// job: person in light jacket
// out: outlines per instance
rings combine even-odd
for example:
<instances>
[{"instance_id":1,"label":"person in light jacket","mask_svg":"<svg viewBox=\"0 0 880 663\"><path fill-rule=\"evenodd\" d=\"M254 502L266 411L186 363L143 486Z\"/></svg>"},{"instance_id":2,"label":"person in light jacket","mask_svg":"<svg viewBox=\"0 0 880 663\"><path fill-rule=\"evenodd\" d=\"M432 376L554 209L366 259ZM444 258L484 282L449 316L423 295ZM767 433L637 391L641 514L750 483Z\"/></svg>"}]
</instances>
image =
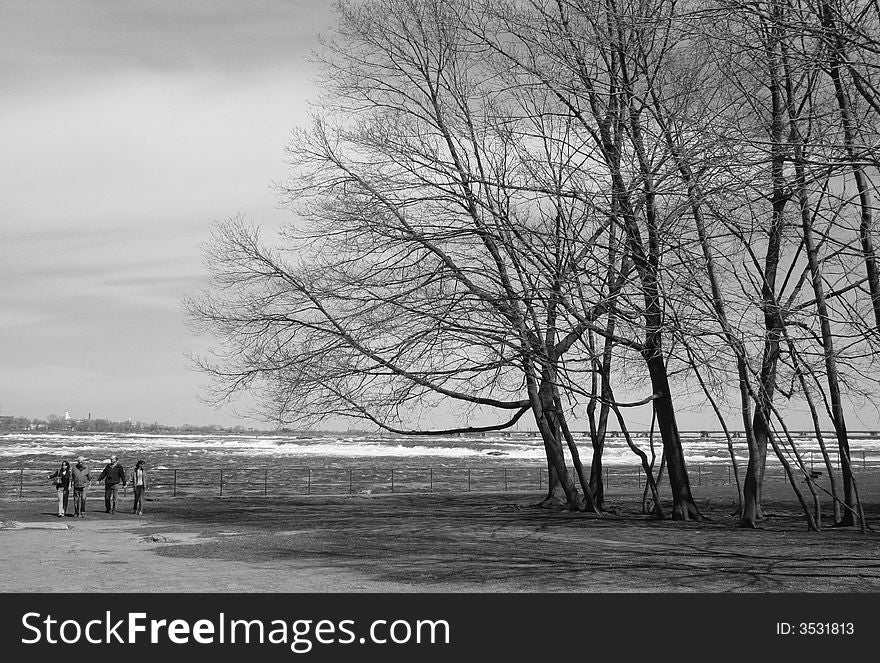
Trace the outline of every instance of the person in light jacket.
<instances>
[{"instance_id":1,"label":"person in light jacket","mask_svg":"<svg viewBox=\"0 0 880 663\"><path fill-rule=\"evenodd\" d=\"M145 463L142 459L137 461L136 465L132 473L131 479L131 483L133 487L134 495L134 503L132 513L139 515L143 515L143 496L147 486L147 482L145 468Z\"/></svg>"},{"instance_id":2,"label":"person in light jacket","mask_svg":"<svg viewBox=\"0 0 880 663\"><path fill-rule=\"evenodd\" d=\"M88 467L86 466L84 457L80 456L71 471L71 480L74 497L75 517L85 517L86 503L86 487L91 484L92 479Z\"/></svg>"},{"instance_id":3,"label":"person in light jacket","mask_svg":"<svg viewBox=\"0 0 880 663\"><path fill-rule=\"evenodd\" d=\"M48 479L52 479L57 493L58 503L58 510L57 517L65 517L68 504L70 483L71 479L71 470L69 462L65 460L61 462L60 468L53 473L49 475Z\"/></svg>"}]
</instances>

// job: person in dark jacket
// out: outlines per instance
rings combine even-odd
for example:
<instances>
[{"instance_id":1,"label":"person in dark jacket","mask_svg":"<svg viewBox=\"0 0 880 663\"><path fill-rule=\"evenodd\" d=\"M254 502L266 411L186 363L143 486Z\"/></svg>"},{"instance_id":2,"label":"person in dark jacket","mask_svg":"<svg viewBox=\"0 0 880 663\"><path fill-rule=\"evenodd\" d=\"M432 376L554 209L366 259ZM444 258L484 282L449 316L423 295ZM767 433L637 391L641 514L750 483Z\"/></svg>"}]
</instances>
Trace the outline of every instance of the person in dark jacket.
<instances>
[{"instance_id":1,"label":"person in dark jacket","mask_svg":"<svg viewBox=\"0 0 880 663\"><path fill-rule=\"evenodd\" d=\"M71 470L72 480L72 485L74 496L75 517L85 517L86 497L86 489L91 483L92 479L88 467L86 466L84 457L80 456Z\"/></svg>"},{"instance_id":2,"label":"person in dark jacket","mask_svg":"<svg viewBox=\"0 0 880 663\"><path fill-rule=\"evenodd\" d=\"M53 484L56 488L58 500L58 510L57 517L65 517L69 498L69 492L71 477L71 471L69 462L65 460L61 462L60 468L54 473L49 475L48 479L53 479Z\"/></svg>"},{"instance_id":3,"label":"person in dark jacket","mask_svg":"<svg viewBox=\"0 0 880 663\"><path fill-rule=\"evenodd\" d=\"M96 480L98 482L105 481L105 509L107 513L114 514L116 511L116 501L119 484L126 485L126 480L124 468L118 461L118 457L114 454L110 459L110 463L106 465L101 473Z\"/></svg>"}]
</instances>

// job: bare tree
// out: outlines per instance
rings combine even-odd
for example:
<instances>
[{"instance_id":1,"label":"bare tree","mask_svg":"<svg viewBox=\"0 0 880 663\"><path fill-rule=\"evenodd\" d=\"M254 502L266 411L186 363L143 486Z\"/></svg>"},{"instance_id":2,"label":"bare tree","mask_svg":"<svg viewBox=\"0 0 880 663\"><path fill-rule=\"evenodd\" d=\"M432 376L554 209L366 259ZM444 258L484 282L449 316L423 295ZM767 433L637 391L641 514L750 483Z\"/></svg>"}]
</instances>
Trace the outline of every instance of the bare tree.
<instances>
[{"instance_id":1,"label":"bare tree","mask_svg":"<svg viewBox=\"0 0 880 663\"><path fill-rule=\"evenodd\" d=\"M213 266L222 295L194 303L191 313L220 333L230 350L219 364L207 367L222 382L225 394L268 380L264 405L278 417L343 415L365 418L382 427L399 431L418 409L453 401L518 413L495 428L512 425L524 409L531 409L545 444L549 468L571 507L593 508L591 494L580 494L570 477L564 452L564 403L573 372L590 362L568 355L587 331L606 333L593 323L594 312L572 316L571 292L591 290L595 308L604 306L602 278L596 279L595 239L608 228L584 197L563 195L562 183L577 175L577 156L566 139L571 123L542 110L540 97L505 94L481 62L481 51L462 39L449 2L392 0L340 7L339 42L328 44L328 103L310 131L300 132L289 151L295 174L284 194L306 222L284 236L295 265L259 243L255 235L239 225L226 226L217 238ZM572 461L580 473L576 447L568 445Z\"/></svg>"},{"instance_id":2,"label":"bare tree","mask_svg":"<svg viewBox=\"0 0 880 663\"><path fill-rule=\"evenodd\" d=\"M821 486L809 472L786 420L791 405L806 403L830 479L835 521L850 525L860 512L844 414L848 400L877 390L872 371L880 339L864 312L878 316L871 224L873 193L867 170L875 155L876 74L869 57L877 12L857 15L828 0L814 4L793 0L684 2L669 0L451 0L371 0L339 3L338 35L324 46L324 95L310 128L297 132L288 150L293 175L281 193L297 217L273 248L239 220L219 227L209 257L214 289L190 304L192 319L220 338L216 361L203 361L223 399L245 389L259 393L261 410L278 420L356 417L388 430L423 435L510 427L530 412L542 437L550 480L545 502L601 512L604 503L603 452L611 414L646 471L654 513L661 515L661 472L668 472L673 519L699 519L677 423L677 402L702 402L721 423L740 492L740 525L754 528L763 517L761 493L770 449L783 470L811 528L821 527ZM663 449L660 472L628 435L625 406L650 403ZM749 457L742 488L724 408L729 406L743 422ZM840 500L821 428L826 416L835 429L844 495ZM588 474L571 428L580 411L588 419L593 450ZM461 415L452 426L434 427L419 419L438 407ZM617 401L623 383L636 400ZM846 195L846 180L855 181L856 196Z\"/></svg>"},{"instance_id":3,"label":"bare tree","mask_svg":"<svg viewBox=\"0 0 880 663\"><path fill-rule=\"evenodd\" d=\"M641 299L642 338L637 347L647 370L660 434L664 444L673 499L673 517L677 519L701 518L691 491L677 426L664 347L663 255L666 251L657 191L657 171L662 155L655 154L646 139L636 87L639 76L632 45L648 37L659 21L643 21L634 3L621 9L611 0L601 5L561 1L514 3L484 10L484 20L475 22L471 32L525 79L538 82L554 94L563 112L575 120L594 154L588 170L606 203L605 212L621 228Z\"/></svg>"}]
</instances>

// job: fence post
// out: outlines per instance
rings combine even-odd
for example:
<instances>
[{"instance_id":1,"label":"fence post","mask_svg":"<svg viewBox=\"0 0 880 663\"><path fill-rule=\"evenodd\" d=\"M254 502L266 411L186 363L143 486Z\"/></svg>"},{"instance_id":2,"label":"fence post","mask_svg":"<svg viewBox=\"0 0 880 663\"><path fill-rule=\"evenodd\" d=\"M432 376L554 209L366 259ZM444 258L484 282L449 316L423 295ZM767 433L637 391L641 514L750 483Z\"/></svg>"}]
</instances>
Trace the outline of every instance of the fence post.
<instances>
[{"instance_id":1,"label":"fence post","mask_svg":"<svg viewBox=\"0 0 880 663\"><path fill-rule=\"evenodd\" d=\"M264 469L264 496L268 496L268 469Z\"/></svg>"},{"instance_id":2,"label":"fence post","mask_svg":"<svg viewBox=\"0 0 880 663\"><path fill-rule=\"evenodd\" d=\"M641 487L641 466L640 464L637 468L638 472L638 487Z\"/></svg>"},{"instance_id":3,"label":"fence post","mask_svg":"<svg viewBox=\"0 0 880 663\"><path fill-rule=\"evenodd\" d=\"M467 484L468 488L468 492L471 492L471 470L472 469L468 468L467 475L468 479Z\"/></svg>"},{"instance_id":4,"label":"fence post","mask_svg":"<svg viewBox=\"0 0 880 663\"><path fill-rule=\"evenodd\" d=\"M173 482L172 497L176 497L177 481L177 469L173 469Z\"/></svg>"},{"instance_id":5,"label":"fence post","mask_svg":"<svg viewBox=\"0 0 880 663\"><path fill-rule=\"evenodd\" d=\"M352 494L352 470L350 467L349 472L349 494Z\"/></svg>"},{"instance_id":6,"label":"fence post","mask_svg":"<svg viewBox=\"0 0 880 663\"><path fill-rule=\"evenodd\" d=\"M702 481L701 466L702 465L698 464L698 485L700 486L702 485Z\"/></svg>"},{"instance_id":7,"label":"fence post","mask_svg":"<svg viewBox=\"0 0 880 663\"><path fill-rule=\"evenodd\" d=\"M610 486L609 479L609 471L607 467L605 469L605 484L606 486Z\"/></svg>"},{"instance_id":8,"label":"fence post","mask_svg":"<svg viewBox=\"0 0 880 663\"><path fill-rule=\"evenodd\" d=\"M542 488L542 468L538 467L538 491L540 492Z\"/></svg>"},{"instance_id":9,"label":"fence post","mask_svg":"<svg viewBox=\"0 0 880 663\"><path fill-rule=\"evenodd\" d=\"M23 468L21 468L20 471L19 492L20 499L23 495Z\"/></svg>"},{"instance_id":10,"label":"fence post","mask_svg":"<svg viewBox=\"0 0 880 663\"><path fill-rule=\"evenodd\" d=\"M394 470L392 467L391 472L391 492L393 495L394 491Z\"/></svg>"},{"instance_id":11,"label":"fence post","mask_svg":"<svg viewBox=\"0 0 880 663\"><path fill-rule=\"evenodd\" d=\"M307 495L310 495L311 483L311 468L308 468L307 489Z\"/></svg>"},{"instance_id":12,"label":"fence post","mask_svg":"<svg viewBox=\"0 0 880 663\"><path fill-rule=\"evenodd\" d=\"M731 465L729 465L727 466L728 472L728 485L731 485Z\"/></svg>"},{"instance_id":13,"label":"fence post","mask_svg":"<svg viewBox=\"0 0 880 663\"><path fill-rule=\"evenodd\" d=\"M221 468L219 476L219 496L222 497L223 493L223 471Z\"/></svg>"},{"instance_id":14,"label":"fence post","mask_svg":"<svg viewBox=\"0 0 880 663\"><path fill-rule=\"evenodd\" d=\"M506 467L503 469L504 475L504 491L507 492L508 488L507 468Z\"/></svg>"},{"instance_id":15,"label":"fence post","mask_svg":"<svg viewBox=\"0 0 880 663\"><path fill-rule=\"evenodd\" d=\"M433 468L429 468L429 472L430 490L431 494L433 491Z\"/></svg>"},{"instance_id":16,"label":"fence post","mask_svg":"<svg viewBox=\"0 0 880 663\"><path fill-rule=\"evenodd\" d=\"M863 469L865 469L866 468L865 453L864 449L863 451L862 449L862 453Z\"/></svg>"}]
</instances>

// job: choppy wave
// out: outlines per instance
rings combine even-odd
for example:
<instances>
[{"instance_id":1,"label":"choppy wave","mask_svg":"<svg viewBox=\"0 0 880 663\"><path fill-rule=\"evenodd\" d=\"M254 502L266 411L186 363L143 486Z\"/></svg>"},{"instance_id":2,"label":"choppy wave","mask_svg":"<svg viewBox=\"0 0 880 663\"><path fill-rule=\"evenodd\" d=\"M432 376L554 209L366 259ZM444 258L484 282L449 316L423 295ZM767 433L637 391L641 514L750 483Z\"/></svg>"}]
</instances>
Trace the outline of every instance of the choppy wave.
<instances>
[{"instance_id":1,"label":"choppy wave","mask_svg":"<svg viewBox=\"0 0 880 663\"><path fill-rule=\"evenodd\" d=\"M0 464L5 467L21 465L51 465L61 458L73 458L82 454L90 464L103 462L114 452L131 465L136 458L147 457L152 468L217 464L255 465L262 466L280 463L304 465L379 464L455 465L479 463L521 465L534 465L544 463L544 448L539 438L523 436L445 437L431 438L333 434L297 435L271 434L71 434L57 433L31 434L10 433L0 435ZM724 437L683 439L684 450L688 463L709 464L729 464L729 452ZM636 466L639 461L622 438L612 437L606 443L603 461L606 465ZM861 438L851 442L852 455L855 462L880 462L880 438ZM821 460L819 445L814 438L798 439L798 449L805 456ZM583 462L588 463L592 456L592 449L587 438L579 438L578 447ZM740 438L734 444L735 455L741 460L746 457L745 441ZM633 441L650 456L649 439L637 436ZM659 441L655 439L654 450L658 458L661 452ZM836 451L831 451L832 459L836 459Z\"/></svg>"}]
</instances>

